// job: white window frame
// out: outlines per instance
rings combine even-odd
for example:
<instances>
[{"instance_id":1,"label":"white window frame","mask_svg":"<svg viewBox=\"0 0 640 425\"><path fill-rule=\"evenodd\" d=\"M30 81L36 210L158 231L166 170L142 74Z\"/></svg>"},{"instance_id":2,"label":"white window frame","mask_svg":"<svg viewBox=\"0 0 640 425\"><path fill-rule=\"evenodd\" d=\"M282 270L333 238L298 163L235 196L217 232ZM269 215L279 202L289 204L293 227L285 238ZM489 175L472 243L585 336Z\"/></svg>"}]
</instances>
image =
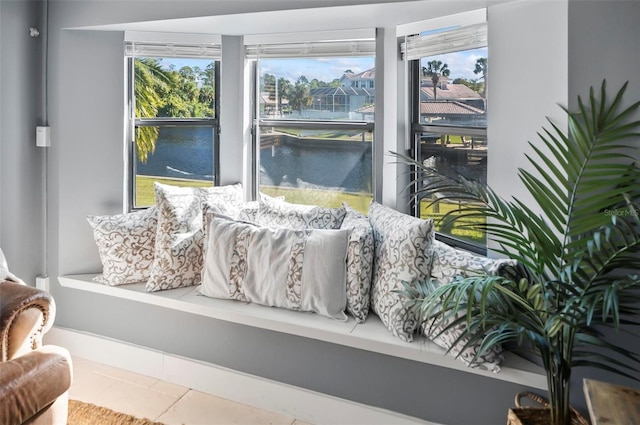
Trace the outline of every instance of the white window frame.
<instances>
[{"instance_id":1,"label":"white window frame","mask_svg":"<svg viewBox=\"0 0 640 425\"><path fill-rule=\"evenodd\" d=\"M457 28L425 35L415 35L407 36L401 46L402 58L408 62L408 70L410 114L410 156L415 159L420 151L421 134L430 132L487 138L487 127L455 126L440 126L420 123L420 77L421 71L420 60L424 57L488 47L488 38L486 12L470 15L473 21ZM450 245L483 255L487 253L486 243L482 245L475 244L443 233L436 233L437 239L441 240ZM420 203L411 199L411 212L415 217L420 217ZM415 181L413 189L417 191L419 182ZM412 173L415 177L415 170L412 166Z\"/></svg>"},{"instance_id":2,"label":"white window frame","mask_svg":"<svg viewBox=\"0 0 640 425\"><path fill-rule=\"evenodd\" d=\"M153 35L153 41L146 41L145 33L127 33L124 52L127 63L127 69L128 129L126 141L126 192L125 197L126 211L133 211L148 208L148 206L137 206L135 202L136 198L136 178L135 131L137 127L152 126L162 127L193 126L211 127L213 132L213 185L217 185L220 180L220 162L219 158L220 146L220 70L221 48L220 39L216 37L205 42L198 42L187 36L178 37L180 41L173 41L172 35ZM134 63L135 57L210 59L215 62L214 89L214 117L202 118L135 118Z\"/></svg>"},{"instance_id":3,"label":"white window frame","mask_svg":"<svg viewBox=\"0 0 640 425\"><path fill-rule=\"evenodd\" d=\"M245 55L247 59L253 61L253 72L255 77L253 87L253 98L255 103L253 113L252 139L253 153L252 170L254 193L252 193L254 200L260 188L260 159L259 155L260 127L284 127L296 129L335 129L346 130L371 131L373 136L372 143L372 160L375 164L376 151L375 147L374 122L364 121L322 121L273 119L261 118L259 111L259 101L260 91L258 63L260 59L316 58L343 56L347 57L370 56L375 58L376 54L375 32L370 30L356 30L352 31L344 31L342 35L361 36L366 37L361 39L355 39L326 40L322 38L324 34L306 34L302 37L309 37L309 41L302 41L294 44L286 40L295 39L295 35L287 34L271 39L272 43L265 43L247 44L245 48ZM372 174L372 199L376 198L375 181L375 176ZM339 37L342 32L333 32L332 37ZM258 41L248 37L246 41Z\"/></svg>"}]
</instances>

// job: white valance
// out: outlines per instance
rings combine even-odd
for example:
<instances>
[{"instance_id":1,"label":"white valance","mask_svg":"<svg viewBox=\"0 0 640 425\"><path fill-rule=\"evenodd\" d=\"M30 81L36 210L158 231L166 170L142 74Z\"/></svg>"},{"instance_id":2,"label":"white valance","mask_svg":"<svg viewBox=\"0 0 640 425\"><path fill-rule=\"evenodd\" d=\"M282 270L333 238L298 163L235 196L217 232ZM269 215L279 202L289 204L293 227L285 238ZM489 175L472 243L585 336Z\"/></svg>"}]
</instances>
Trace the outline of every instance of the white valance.
<instances>
[{"instance_id":1,"label":"white valance","mask_svg":"<svg viewBox=\"0 0 640 425\"><path fill-rule=\"evenodd\" d=\"M487 47L487 24L485 22L477 24L461 27L441 32L429 34L412 36L407 37L406 41L402 43L401 47L403 59L408 60L412 60L430 56L484 47Z\"/></svg>"},{"instance_id":2,"label":"white valance","mask_svg":"<svg viewBox=\"0 0 640 425\"><path fill-rule=\"evenodd\" d=\"M129 57L160 57L183 58L198 58L221 59L221 48L220 44L206 43L196 43L190 44L163 42L136 42L130 41L125 43L125 55Z\"/></svg>"},{"instance_id":3,"label":"white valance","mask_svg":"<svg viewBox=\"0 0 640 425\"><path fill-rule=\"evenodd\" d=\"M314 58L325 57L348 57L375 56L375 39L365 40L350 40L319 42L291 43L281 44L268 44L246 45L246 57L249 59L266 58L281 58L304 57Z\"/></svg>"}]
</instances>

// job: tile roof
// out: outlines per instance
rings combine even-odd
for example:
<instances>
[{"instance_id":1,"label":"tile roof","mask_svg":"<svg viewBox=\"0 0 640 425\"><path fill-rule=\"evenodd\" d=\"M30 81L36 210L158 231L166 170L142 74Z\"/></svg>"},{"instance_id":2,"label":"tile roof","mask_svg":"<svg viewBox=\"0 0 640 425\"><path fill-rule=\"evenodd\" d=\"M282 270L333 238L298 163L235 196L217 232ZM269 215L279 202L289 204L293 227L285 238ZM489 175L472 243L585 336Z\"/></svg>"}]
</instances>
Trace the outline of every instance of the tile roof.
<instances>
[{"instance_id":1,"label":"tile roof","mask_svg":"<svg viewBox=\"0 0 640 425\"><path fill-rule=\"evenodd\" d=\"M426 102L421 102L420 109L420 115L438 116L459 115L482 115L486 112L481 109L456 101L428 101ZM373 114L375 111L375 105L368 105L355 110L354 112L365 114Z\"/></svg>"},{"instance_id":2,"label":"tile roof","mask_svg":"<svg viewBox=\"0 0 640 425\"><path fill-rule=\"evenodd\" d=\"M345 74L351 79L374 79L375 77L375 67L370 69L362 72L358 74Z\"/></svg>"},{"instance_id":3,"label":"tile roof","mask_svg":"<svg viewBox=\"0 0 640 425\"><path fill-rule=\"evenodd\" d=\"M481 115L486 112L481 109L456 101L428 101L420 103L420 115L427 115L440 116L447 115Z\"/></svg>"},{"instance_id":4,"label":"tile roof","mask_svg":"<svg viewBox=\"0 0 640 425\"><path fill-rule=\"evenodd\" d=\"M436 91L437 99L480 99L481 95L470 88L462 84L447 84L445 90L437 86ZM430 81L429 81L428 85L421 85L421 100L429 100L433 99L433 87Z\"/></svg>"}]
</instances>

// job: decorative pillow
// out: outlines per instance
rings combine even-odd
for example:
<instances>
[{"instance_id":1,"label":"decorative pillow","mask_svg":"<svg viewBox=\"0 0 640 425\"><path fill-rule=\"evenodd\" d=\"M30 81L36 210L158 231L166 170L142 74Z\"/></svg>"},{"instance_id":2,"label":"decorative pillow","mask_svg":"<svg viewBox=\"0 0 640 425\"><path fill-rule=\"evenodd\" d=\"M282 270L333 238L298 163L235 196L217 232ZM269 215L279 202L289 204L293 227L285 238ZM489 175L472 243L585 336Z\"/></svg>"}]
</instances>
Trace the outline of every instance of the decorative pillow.
<instances>
[{"instance_id":1,"label":"decorative pillow","mask_svg":"<svg viewBox=\"0 0 640 425\"><path fill-rule=\"evenodd\" d=\"M201 198L203 202L208 202L212 201L230 205L240 205L243 201L243 187L241 183L238 183L230 185L195 188L196 194Z\"/></svg>"},{"instance_id":2,"label":"decorative pillow","mask_svg":"<svg viewBox=\"0 0 640 425\"><path fill-rule=\"evenodd\" d=\"M372 201L369 211L369 218L372 226L375 243L372 288L372 308L392 334L406 341L412 341L414 333L418 325L418 314L411 309L410 304L405 297L395 291L404 289L402 281L414 285L429 278L432 262L432 245L434 237L433 221L420 219L404 214Z\"/></svg>"},{"instance_id":3,"label":"decorative pillow","mask_svg":"<svg viewBox=\"0 0 640 425\"><path fill-rule=\"evenodd\" d=\"M231 299L294 310L312 312L335 319L345 320L346 295L345 260L349 232L345 230L298 230L260 227L250 223L239 222L210 213L207 216L207 235L205 261L201 290L202 295L216 298Z\"/></svg>"},{"instance_id":4,"label":"decorative pillow","mask_svg":"<svg viewBox=\"0 0 640 425\"><path fill-rule=\"evenodd\" d=\"M486 273L492 275L497 275L507 268L516 266L515 260L509 259L494 259L476 255L466 251L452 247L442 242L436 240L433 245L434 249L433 263L431 271L431 277L436 279L442 284L448 284L457 276L467 277L474 274L481 273Z\"/></svg>"},{"instance_id":5,"label":"decorative pillow","mask_svg":"<svg viewBox=\"0 0 640 425\"><path fill-rule=\"evenodd\" d=\"M339 229L346 214L345 207L333 208L328 208L315 206L294 204L261 197L258 215L257 219L259 224L266 226L278 226L293 229Z\"/></svg>"},{"instance_id":6,"label":"decorative pillow","mask_svg":"<svg viewBox=\"0 0 640 425\"><path fill-rule=\"evenodd\" d=\"M250 201L244 203L237 208L230 216L239 221L252 222L257 222L258 213L259 209L259 201Z\"/></svg>"},{"instance_id":7,"label":"decorative pillow","mask_svg":"<svg viewBox=\"0 0 640 425\"><path fill-rule=\"evenodd\" d=\"M245 202L233 209L228 215L232 217L236 220L248 222L252 222L256 223L259 221L258 218L260 203L260 201L248 201L250 202ZM285 200L283 196L276 197L272 197L263 193L259 193L259 198L264 202L281 202Z\"/></svg>"},{"instance_id":8,"label":"decorative pillow","mask_svg":"<svg viewBox=\"0 0 640 425\"><path fill-rule=\"evenodd\" d=\"M154 183L158 213L158 222L154 254L155 256L146 288L149 292L196 285L200 284L203 260L203 248L204 232L203 208L205 203L239 203L242 199L242 186L238 184L226 186L203 188L180 187Z\"/></svg>"},{"instance_id":9,"label":"decorative pillow","mask_svg":"<svg viewBox=\"0 0 640 425\"><path fill-rule=\"evenodd\" d=\"M355 319L359 323L363 323L368 315L370 304L370 292L373 263L374 245L373 232L368 218L343 203L346 213L340 229L351 229L347 252L347 310Z\"/></svg>"},{"instance_id":10,"label":"decorative pillow","mask_svg":"<svg viewBox=\"0 0 640 425\"><path fill-rule=\"evenodd\" d=\"M457 249L439 241L434 241L434 253L431 277L437 280L441 284L447 284L453 281L457 276L466 277L479 273L485 273L491 275L498 275L510 267L516 267L516 261L509 259L493 259L476 255L469 252ZM421 332L435 343L448 350L469 367L478 368L495 372L499 372L502 361L501 349L497 348L487 352L474 361L475 356L479 349L479 344L464 348L469 338L464 338L456 344L453 343L465 332L465 326L459 325L437 336L431 337L443 329L445 325L434 326L432 321L424 321L420 326Z\"/></svg>"},{"instance_id":11,"label":"decorative pillow","mask_svg":"<svg viewBox=\"0 0 640 425\"><path fill-rule=\"evenodd\" d=\"M99 255L103 266L103 273L93 278L97 282L112 286L145 281L149 279L151 266L153 262L157 223L157 210L155 206L144 210L125 214L98 216L88 216L87 219L93 231L93 235L98 248Z\"/></svg>"}]
</instances>

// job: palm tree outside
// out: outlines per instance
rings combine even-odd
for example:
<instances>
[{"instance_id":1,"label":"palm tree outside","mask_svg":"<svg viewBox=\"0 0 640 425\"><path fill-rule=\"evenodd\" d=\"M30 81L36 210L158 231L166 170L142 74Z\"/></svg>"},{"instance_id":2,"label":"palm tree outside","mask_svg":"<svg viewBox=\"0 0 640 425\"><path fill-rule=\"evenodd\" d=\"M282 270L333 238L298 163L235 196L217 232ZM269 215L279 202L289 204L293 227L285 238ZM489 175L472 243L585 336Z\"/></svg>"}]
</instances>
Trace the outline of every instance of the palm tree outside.
<instances>
[{"instance_id":1,"label":"palm tree outside","mask_svg":"<svg viewBox=\"0 0 640 425\"><path fill-rule=\"evenodd\" d=\"M488 78L487 80L488 70L488 62L486 57L482 57L477 60L475 65L474 74L481 74L480 80L481 78L484 83L482 92L481 94L482 98L486 99Z\"/></svg>"},{"instance_id":2,"label":"palm tree outside","mask_svg":"<svg viewBox=\"0 0 640 425\"><path fill-rule=\"evenodd\" d=\"M168 72L161 67L158 60L153 58L136 58L134 62L134 74L135 118L155 118L164 103L158 91L167 89L171 81ZM155 145L159 132L158 127L138 127L136 133L136 152L139 160L145 162L150 154L154 153Z\"/></svg>"},{"instance_id":3,"label":"palm tree outside","mask_svg":"<svg viewBox=\"0 0 640 425\"><path fill-rule=\"evenodd\" d=\"M447 64L441 61L437 60L433 60L428 62L426 67L422 67L422 72L423 76L430 77L433 84L433 99L436 100L437 98L437 87L440 80L441 76L447 77L451 74Z\"/></svg>"}]
</instances>

